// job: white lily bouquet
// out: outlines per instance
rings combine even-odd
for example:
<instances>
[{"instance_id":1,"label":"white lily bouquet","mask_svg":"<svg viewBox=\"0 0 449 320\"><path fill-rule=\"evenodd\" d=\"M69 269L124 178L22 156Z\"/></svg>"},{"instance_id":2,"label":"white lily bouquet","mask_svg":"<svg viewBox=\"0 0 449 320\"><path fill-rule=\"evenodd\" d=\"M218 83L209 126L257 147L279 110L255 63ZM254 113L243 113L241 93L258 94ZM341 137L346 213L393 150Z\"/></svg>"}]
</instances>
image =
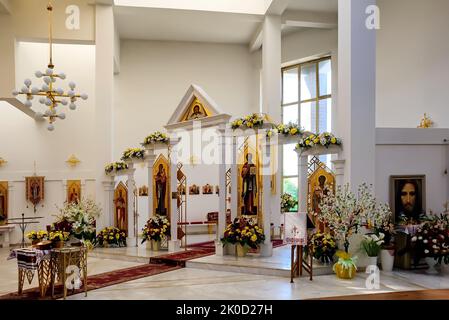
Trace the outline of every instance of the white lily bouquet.
<instances>
[{"instance_id":1,"label":"white lily bouquet","mask_svg":"<svg viewBox=\"0 0 449 320\"><path fill-rule=\"evenodd\" d=\"M364 238L361 243L364 250L370 258L371 257L377 257L381 249L384 242L384 235L385 234L381 233L378 235L374 234L370 234L364 235Z\"/></svg>"}]
</instances>

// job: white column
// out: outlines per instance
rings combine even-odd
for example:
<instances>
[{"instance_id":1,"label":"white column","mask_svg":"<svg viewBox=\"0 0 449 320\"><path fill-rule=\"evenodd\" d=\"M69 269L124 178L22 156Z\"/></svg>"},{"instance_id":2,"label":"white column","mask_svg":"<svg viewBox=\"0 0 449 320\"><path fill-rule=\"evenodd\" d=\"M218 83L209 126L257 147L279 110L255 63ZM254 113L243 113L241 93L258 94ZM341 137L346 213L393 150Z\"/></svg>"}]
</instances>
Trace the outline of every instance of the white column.
<instances>
[{"instance_id":1,"label":"white column","mask_svg":"<svg viewBox=\"0 0 449 320\"><path fill-rule=\"evenodd\" d=\"M238 172L237 155L238 153L237 138L234 136L231 137L232 141L231 146L232 146L231 173L231 221L233 221L238 215L238 196L239 198L238 191Z\"/></svg>"},{"instance_id":2,"label":"white column","mask_svg":"<svg viewBox=\"0 0 449 320\"><path fill-rule=\"evenodd\" d=\"M8 217L12 218L14 213L16 212L15 206L14 195L14 182L10 181L8 184ZM8 230L7 233L8 235L4 237L4 242L8 242L8 246L9 246L11 242L16 243L15 239L17 239L20 233L21 236L21 234L19 228L15 228L15 225L11 226L13 227L10 235ZM6 243L5 246L6 248Z\"/></svg>"},{"instance_id":3,"label":"white column","mask_svg":"<svg viewBox=\"0 0 449 320\"><path fill-rule=\"evenodd\" d=\"M80 189L81 194L81 198L87 198L86 191L86 180L84 179L82 179L80 183L81 183L81 191Z\"/></svg>"},{"instance_id":4,"label":"white column","mask_svg":"<svg viewBox=\"0 0 449 320\"><path fill-rule=\"evenodd\" d=\"M177 195L177 172L178 154L177 145L179 141L175 133L170 138L171 151L170 154L170 189L169 198L171 203L170 208L170 227L171 237L169 241L169 251L172 252L179 251L180 247L180 242L177 238L177 232L178 226L177 224L178 220L178 216L177 197L173 195Z\"/></svg>"},{"instance_id":5,"label":"white column","mask_svg":"<svg viewBox=\"0 0 449 320\"><path fill-rule=\"evenodd\" d=\"M104 192L103 181L109 182L104 173L104 166L113 160L112 143L112 116L114 84L113 73L114 31L114 19L112 6L108 5L95 5L95 19L96 23L95 34L95 92L90 93L95 100L95 136L92 138L95 145L96 164L95 171L96 189L95 193L103 210L103 216L98 224L104 226L109 225L108 217L114 212L109 212L110 208L109 204L105 202L101 202L101 195Z\"/></svg>"},{"instance_id":6,"label":"white column","mask_svg":"<svg viewBox=\"0 0 449 320\"><path fill-rule=\"evenodd\" d=\"M127 185L128 191L127 195L128 205L128 229L127 246L131 247L136 246L136 238L137 236L135 232L135 228L134 224L137 222L134 213L135 209L134 202L134 189L135 185L134 176L135 170L132 163L128 163L129 168L129 172L127 176Z\"/></svg>"},{"instance_id":7,"label":"white column","mask_svg":"<svg viewBox=\"0 0 449 320\"><path fill-rule=\"evenodd\" d=\"M281 110L280 106L281 102L281 16L277 15L266 15L263 25L262 67L262 112L269 114L272 118L274 122L281 122Z\"/></svg>"},{"instance_id":8,"label":"white column","mask_svg":"<svg viewBox=\"0 0 449 320\"><path fill-rule=\"evenodd\" d=\"M336 186L340 186L344 185L344 176L345 160L332 160L331 162L333 163L334 167L336 182Z\"/></svg>"},{"instance_id":9,"label":"white column","mask_svg":"<svg viewBox=\"0 0 449 320\"><path fill-rule=\"evenodd\" d=\"M148 152L150 152L147 156L146 161L147 159L147 166L148 172L147 170L148 186L148 216L146 220L147 220L154 215L153 208L153 171L154 163L156 156L154 153L154 149L152 149Z\"/></svg>"},{"instance_id":10,"label":"white column","mask_svg":"<svg viewBox=\"0 0 449 320\"><path fill-rule=\"evenodd\" d=\"M67 180L62 180L62 197L61 202L63 203L67 201L68 200L67 197Z\"/></svg>"},{"instance_id":11,"label":"white column","mask_svg":"<svg viewBox=\"0 0 449 320\"><path fill-rule=\"evenodd\" d=\"M365 11L368 6L377 4L375 0L338 0L338 120L338 132L343 140L343 157L346 161L344 179L351 184L351 188L356 189L362 183L375 184L375 113L376 63L376 31L366 28L366 20L368 16Z\"/></svg>"},{"instance_id":12,"label":"white column","mask_svg":"<svg viewBox=\"0 0 449 320\"><path fill-rule=\"evenodd\" d=\"M225 192L219 192L219 211L215 243L216 251L216 255L224 255L223 245L220 240L224 233L226 226L226 197ZM218 131L219 135L218 149L219 151L219 189L224 191L226 188L226 141L225 130L224 126L221 126Z\"/></svg>"},{"instance_id":13,"label":"white column","mask_svg":"<svg viewBox=\"0 0 449 320\"><path fill-rule=\"evenodd\" d=\"M103 227L112 226L114 225L114 179L113 177L108 181L103 181L102 183L103 187L103 191L102 193L104 194L103 201L105 210L103 212L104 219L101 220L103 220L103 224L98 224L101 222L97 222L97 231L101 230Z\"/></svg>"},{"instance_id":14,"label":"white column","mask_svg":"<svg viewBox=\"0 0 449 320\"><path fill-rule=\"evenodd\" d=\"M307 203L308 183L308 156L302 156L298 151L298 208L298 212L303 213L307 213Z\"/></svg>"},{"instance_id":15,"label":"white column","mask_svg":"<svg viewBox=\"0 0 449 320\"><path fill-rule=\"evenodd\" d=\"M271 192L271 147L269 142L270 138L264 138L262 143L261 148L263 148L263 169L262 174L263 184L262 193L263 223L262 227L263 227L265 238L264 243L259 247L261 248L260 252L261 256L267 257L272 256L273 250L271 239L271 199L272 201Z\"/></svg>"}]
</instances>

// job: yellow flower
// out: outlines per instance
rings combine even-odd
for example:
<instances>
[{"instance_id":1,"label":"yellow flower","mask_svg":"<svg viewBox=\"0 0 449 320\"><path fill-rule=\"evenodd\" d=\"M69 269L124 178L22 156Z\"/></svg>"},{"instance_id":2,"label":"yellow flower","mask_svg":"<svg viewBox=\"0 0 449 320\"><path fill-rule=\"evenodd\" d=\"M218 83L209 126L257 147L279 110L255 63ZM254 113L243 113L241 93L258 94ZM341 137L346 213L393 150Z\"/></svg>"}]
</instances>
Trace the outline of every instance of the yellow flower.
<instances>
[{"instance_id":1,"label":"yellow flower","mask_svg":"<svg viewBox=\"0 0 449 320\"><path fill-rule=\"evenodd\" d=\"M254 235L251 237L251 241L254 242L257 240L257 236L255 235Z\"/></svg>"},{"instance_id":2,"label":"yellow flower","mask_svg":"<svg viewBox=\"0 0 449 320\"><path fill-rule=\"evenodd\" d=\"M290 134L293 135L294 135L298 132L297 128L293 128L290 130Z\"/></svg>"},{"instance_id":3,"label":"yellow flower","mask_svg":"<svg viewBox=\"0 0 449 320\"><path fill-rule=\"evenodd\" d=\"M118 240L120 236L119 234L116 234L116 239Z\"/></svg>"},{"instance_id":4,"label":"yellow flower","mask_svg":"<svg viewBox=\"0 0 449 320\"><path fill-rule=\"evenodd\" d=\"M334 136L331 140L331 143L334 144L338 141L336 139Z\"/></svg>"},{"instance_id":5,"label":"yellow flower","mask_svg":"<svg viewBox=\"0 0 449 320\"><path fill-rule=\"evenodd\" d=\"M308 140L306 140L305 143L306 145L310 145L310 141Z\"/></svg>"},{"instance_id":6,"label":"yellow flower","mask_svg":"<svg viewBox=\"0 0 449 320\"><path fill-rule=\"evenodd\" d=\"M318 144L320 140L318 139L320 138L315 138L313 142L316 144Z\"/></svg>"},{"instance_id":7,"label":"yellow flower","mask_svg":"<svg viewBox=\"0 0 449 320\"><path fill-rule=\"evenodd\" d=\"M238 126L240 126L244 123L243 122L242 120L238 120L237 123Z\"/></svg>"}]
</instances>

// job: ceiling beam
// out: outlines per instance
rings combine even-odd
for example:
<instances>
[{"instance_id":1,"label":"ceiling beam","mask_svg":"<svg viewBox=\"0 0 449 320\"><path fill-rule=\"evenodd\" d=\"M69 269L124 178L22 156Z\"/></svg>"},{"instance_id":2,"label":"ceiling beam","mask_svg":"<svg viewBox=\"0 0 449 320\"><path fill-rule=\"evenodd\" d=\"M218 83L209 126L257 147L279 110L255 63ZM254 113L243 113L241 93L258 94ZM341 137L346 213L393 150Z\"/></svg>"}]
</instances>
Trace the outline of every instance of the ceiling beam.
<instances>
[{"instance_id":1,"label":"ceiling beam","mask_svg":"<svg viewBox=\"0 0 449 320\"><path fill-rule=\"evenodd\" d=\"M282 17L282 24L288 26L292 27L313 28L332 29L338 27L338 15L333 13L320 13L316 12L296 11L285 11Z\"/></svg>"},{"instance_id":2,"label":"ceiling beam","mask_svg":"<svg viewBox=\"0 0 449 320\"><path fill-rule=\"evenodd\" d=\"M42 121L45 119L38 117L36 117L36 112L30 108L25 106L22 102L15 98L10 98L0 97L0 101L4 101L8 103L24 113L33 119L37 121Z\"/></svg>"},{"instance_id":3,"label":"ceiling beam","mask_svg":"<svg viewBox=\"0 0 449 320\"><path fill-rule=\"evenodd\" d=\"M250 52L254 52L258 50L262 45L263 41L263 21L259 26L251 39L250 43L249 44L249 48Z\"/></svg>"},{"instance_id":4,"label":"ceiling beam","mask_svg":"<svg viewBox=\"0 0 449 320\"><path fill-rule=\"evenodd\" d=\"M273 0L267 10L266 15L282 15L286 9L289 3L289 0Z\"/></svg>"}]
</instances>

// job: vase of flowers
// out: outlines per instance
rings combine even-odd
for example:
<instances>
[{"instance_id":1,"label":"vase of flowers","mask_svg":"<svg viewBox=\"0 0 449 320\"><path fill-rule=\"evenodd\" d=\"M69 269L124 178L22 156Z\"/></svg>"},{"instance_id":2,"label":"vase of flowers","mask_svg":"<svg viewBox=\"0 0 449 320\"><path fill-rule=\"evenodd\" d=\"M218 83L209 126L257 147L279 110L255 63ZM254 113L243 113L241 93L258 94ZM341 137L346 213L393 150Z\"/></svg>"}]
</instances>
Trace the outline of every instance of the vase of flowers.
<instances>
[{"instance_id":1,"label":"vase of flowers","mask_svg":"<svg viewBox=\"0 0 449 320\"><path fill-rule=\"evenodd\" d=\"M249 248L257 249L261 243L265 240L265 236L262 228L258 226L254 219L248 218L236 218L233 222L226 227L223 238L221 240L224 246L228 244L236 244L236 254L239 256L245 256Z\"/></svg>"},{"instance_id":2,"label":"vase of flowers","mask_svg":"<svg viewBox=\"0 0 449 320\"><path fill-rule=\"evenodd\" d=\"M298 203L298 202L291 194L287 193L283 193L281 196L281 211L282 213L289 212L294 208L295 208Z\"/></svg>"},{"instance_id":3,"label":"vase of flowers","mask_svg":"<svg viewBox=\"0 0 449 320\"><path fill-rule=\"evenodd\" d=\"M170 236L170 223L165 216L156 215L150 218L147 222L145 226L142 230L142 243L147 242L147 248L149 243L151 243L150 249L157 252L160 248L160 244L162 240Z\"/></svg>"},{"instance_id":4,"label":"vase of flowers","mask_svg":"<svg viewBox=\"0 0 449 320\"><path fill-rule=\"evenodd\" d=\"M94 241L94 245L98 246L107 247L119 247L126 246L126 234L124 231L112 226L111 227L107 227L101 230L97 235Z\"/></svg>"},{"instance_id":5,"label":"vase of flowers","mask_svg":"<svg viewBox=\"0 0 449 320\"><path fill-rule=\"evenodd\" d=\"M68 232L60 231L51 231L49 235L49 240L52 241L52 246L55 248L62 248L64 245L64 241L67 241L69 237L69 233Z\"/></svg>"},{"instance_id":6,"label":"vase of flowers","mask_svg":"<svg viewBox=\"0 0 449 320\"><path fill-rule=\"evenodd\" d=\"M361 243L363 249L368 256L369 258L369 265L376 265L377 267L377 261L379 253L380 253L381 247L384 242L384 234L382 233L381 232L379 236L373 233L371 234L364 235L364 238Z\"/></svg>"},{"instance_id":7,"label":"vase of flowers","mask_svg":"<svg viewBox=\"0 0 449 320\"><path fill-rule=\"evenodd\" d=\"M34 231L34 230L26 234L26 236L32 243L32 245L34 245L42 241L43 240L48 239L48 232L44 230Z\"/></svg>"},{"instance_id":8,"label":"vase of flowers","mask_svg":"<svg viewBox=\"0 0 449 320\"><path fill-rule=\"evenodd\" d=\"M335 238L329 233L314 232L310 238L308 247L313 257L314 258L321 263L328 264L333 262L334 256L337 250L337 244Z\"/></svg>"},{"instance_id":9,"label":"vase of flowers","mask_svg":"<svg viewBox=\"0 0 449 320\"><path fill-rule=\"evenodd\" d=\"M352 257L349 253L342 251L338 251L336 255L339 259L335 264L334 263L333 270L339 278L344 279L352 279L356 275L357 269L356 263L357 259L357 257Z\"/></svg>"}]
</instances>

